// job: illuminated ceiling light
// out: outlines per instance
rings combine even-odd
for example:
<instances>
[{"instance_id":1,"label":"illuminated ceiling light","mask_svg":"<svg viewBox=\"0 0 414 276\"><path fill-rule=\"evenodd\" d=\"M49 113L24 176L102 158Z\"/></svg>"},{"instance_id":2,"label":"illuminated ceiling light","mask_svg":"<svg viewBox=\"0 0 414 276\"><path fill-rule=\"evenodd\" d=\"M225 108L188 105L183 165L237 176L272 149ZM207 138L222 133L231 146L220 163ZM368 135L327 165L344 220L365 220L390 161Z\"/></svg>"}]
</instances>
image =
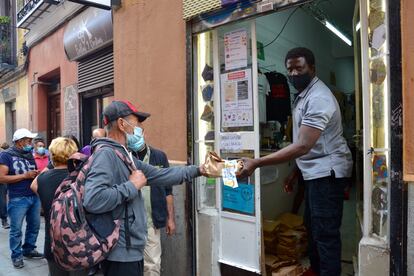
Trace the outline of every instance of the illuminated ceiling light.
<instances>
[{"instance_id":1,"label":"illuminated ceiling light","mask_svg":"<svg viewBox=\"0 0 414 276\"><path fill-rule=\"evenodd\" d=\"M336 35L340 38L347 44L350 46L352 46L352 43L350 39L349 39L340 31L333 25L328 21L326 20L325 19L324 24L325 26Z\"/></svg>"}]
</instances>

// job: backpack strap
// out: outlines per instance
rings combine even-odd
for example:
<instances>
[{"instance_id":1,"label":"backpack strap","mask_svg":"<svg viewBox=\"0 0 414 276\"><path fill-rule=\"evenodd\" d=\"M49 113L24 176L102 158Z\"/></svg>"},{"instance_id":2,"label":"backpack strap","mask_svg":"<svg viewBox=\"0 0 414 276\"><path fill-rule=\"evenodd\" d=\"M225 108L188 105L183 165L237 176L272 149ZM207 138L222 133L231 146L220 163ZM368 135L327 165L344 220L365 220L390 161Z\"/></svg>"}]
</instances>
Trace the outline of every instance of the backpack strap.
<instances>
[{"instance_id":1,"label":"backpack strap","mask_svg":"<svg viewBox=\"0 0 414 276\"><path fill-rule=\"evenodd\" d=\"M135 167L132 160L128 158L116 148L110 145L98 145L95 151L94 152L98 151L104 147L108 147L112 149L115 153L124 163L130 171L131 172L135 170ZM131 245L131 239L129 225L129 218L128 213L129 215L128 208L128 201L125 201L125 215L124 224L125 230L126 246L129 250L132 246Z\"/></svg>"},{"instance_id":2,"label":"backpack strap","mask_svg":"<svg viewBox=\"0 0 414 276\"><path fill-rule=\"evenodd\" d=\"M129 225L128 207L128 203L129 202L125 201L125 218L124 222L125 226L126 246L128 250L129 249L131 248L131 241ZM118 150L114 148L114 150L118 157L126 164L128 168L131 172L135 170L131 160L128 158Z\"/></svg>"},{"instance_id":3,"label":"backpack strap","mask_svg":"<svg viewBox=\"0 0 414 276\"><path fill-rule=\"evenodd\" d=\"M70 157L67 162L68 169L69 173L70 173L76 170L79 170L81 166L87 162L89 157L84 154L77 152L70 156Z\"/></svg>"}]
</instances>

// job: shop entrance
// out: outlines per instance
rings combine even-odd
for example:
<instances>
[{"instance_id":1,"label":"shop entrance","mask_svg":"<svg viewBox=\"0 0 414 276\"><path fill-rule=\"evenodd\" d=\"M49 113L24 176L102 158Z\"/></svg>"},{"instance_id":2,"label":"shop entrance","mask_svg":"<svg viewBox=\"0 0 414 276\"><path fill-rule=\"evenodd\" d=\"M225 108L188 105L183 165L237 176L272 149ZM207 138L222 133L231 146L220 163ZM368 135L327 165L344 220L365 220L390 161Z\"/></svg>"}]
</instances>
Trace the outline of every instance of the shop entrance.
<instances>
[{"instance_id":1,"label":"shop entrance","mask_svg":"<svg viewBox=\"0 0 414 276\"><path fill-rule=\"evenodd\" d=\"M286 79L285 56L290 49L297 47L307 47L315 54L316 76L327 85L335 96L341 110L343 134L354 157L354 164L362 169L362 163L356 162L355 155L358 151L355 141L356 125L354 46L352 39L355 1L337 1L333 4L328 1L317 1L312 5L292 8L281 12L258 18L256 23L258 78L258 92L260 136L260 156L266 155L283 148L292 142L291 120L293 105L297 92ZM309 266L307 255L307 231L303 222L304 214L304 206L305 184L300 179L289 194L284 191L285 181L294 167L293 162L261 168L260 196L262 217L263 241L265 256L265 269L269 274L279 267L287 266L294 270L291 265L296 260L305 267ZM354 263L358 258L358 245L361 235L361 230L357 215L357 207L363 187L358 185L354 174L344 192L345 196L341 233L342 237L342 275L354 275Z\"/></svg>"},{"instance_id":2,"label":"shop entrance","mask_svg":"<svg viewBox=\"0 0 414 276\"><path fill-rule=\"evenodd\" d=\"M316 60L316 71L318 78L326 84L335 96L341 109L343 135L353 155L354 167L352 176L344 192L345 198L342 225L342 275L351 275L358 270L358 248L361 237L371 233L379 239L387 240L387 153L388 143L385 131L387 127L387 108L385 76L386 72L384 52L385 38L375 37L375 49L369 51L372 64L377 63L370 73L363 61L368 58L361 45L368 44L362 38L369 31L372 40L374 31L379 35L379 28L384 28L382 18L370 19L369 26L360 23L359 4L355 1L314 1L309 4L219 27L213 30L198 34L194 38L195 80L195 158L201 162L207 152L213 150L226 159L264 156L288 146L292 141L292 104L297 92L286 79L285 54L294 47L306 47L314 52ZM218 231L212 236L218 240L216 253L214 240L211 250L217 257L222 275L234 275L242 270L263 274L267 271L277 270L276 266L293 264L294 260L306 267L310 265L306 257L306 233L303 223L303 185L296 185L290 194L284 192L284 181L294 168L294 161L258 169L249 179L238 179L238 188L229 187L221 180L208 179L197 186L198 199L199 225L204 223L204 215L213 216L216 208ZM378 206L372 209L364 207L364 188L373 193L373 203ZM381 146L366 155L363 150L372 143ZM385 6L377 1L372 1L370 8L384 10ZM373 89L382 94L373 100L367 93ZM362 84L371 77L372 85ZM199 239L199 245L210 248ZM205 230L197 229L198 234ZM361 36L362 28L366 32Z\"/></svg>"}]
</instances>

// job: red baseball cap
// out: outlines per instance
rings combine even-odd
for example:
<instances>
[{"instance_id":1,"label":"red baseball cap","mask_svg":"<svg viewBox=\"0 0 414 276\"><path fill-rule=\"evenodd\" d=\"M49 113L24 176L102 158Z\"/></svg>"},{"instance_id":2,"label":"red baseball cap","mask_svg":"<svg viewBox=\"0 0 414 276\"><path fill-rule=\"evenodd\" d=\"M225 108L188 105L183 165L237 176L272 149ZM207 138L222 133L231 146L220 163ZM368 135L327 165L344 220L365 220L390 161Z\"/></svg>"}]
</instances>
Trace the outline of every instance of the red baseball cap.
<instances>
[{"instance_id":1,"label":"red baseball cap","mask_svg":"<svg viewBox=\"0 0 414 276\"><path fill-rule=\"evenodd\" d=\"M117 120L116 119L125 117L132 114L138 117L139 122L142 122L151 115L148 113L138 111L138 109L128 101L124 100L115 100L105 108L102 115L103 115L103 121L104 125L106 125L113 121Z\"/></svg>"}]
</instances>

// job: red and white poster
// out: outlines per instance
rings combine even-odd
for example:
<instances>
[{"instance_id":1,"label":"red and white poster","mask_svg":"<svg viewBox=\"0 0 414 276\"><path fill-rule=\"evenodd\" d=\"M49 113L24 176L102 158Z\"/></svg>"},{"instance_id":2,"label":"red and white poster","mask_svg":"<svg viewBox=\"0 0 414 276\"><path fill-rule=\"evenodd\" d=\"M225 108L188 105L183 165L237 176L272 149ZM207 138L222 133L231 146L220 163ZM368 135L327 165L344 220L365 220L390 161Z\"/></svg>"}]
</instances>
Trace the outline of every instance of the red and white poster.
<instances>
[{"instance_id":1,"label":"red and white poster","mask_svg":"<svg viewBox=\"0 0 414 276\"><path fill-rule=\"evenodd\" d=\"M253 99L251 75L251 69L247 69L223 74L221 76L221 87L222 127L234 127L253 126Z\"/></svg>"}]
</instances>

